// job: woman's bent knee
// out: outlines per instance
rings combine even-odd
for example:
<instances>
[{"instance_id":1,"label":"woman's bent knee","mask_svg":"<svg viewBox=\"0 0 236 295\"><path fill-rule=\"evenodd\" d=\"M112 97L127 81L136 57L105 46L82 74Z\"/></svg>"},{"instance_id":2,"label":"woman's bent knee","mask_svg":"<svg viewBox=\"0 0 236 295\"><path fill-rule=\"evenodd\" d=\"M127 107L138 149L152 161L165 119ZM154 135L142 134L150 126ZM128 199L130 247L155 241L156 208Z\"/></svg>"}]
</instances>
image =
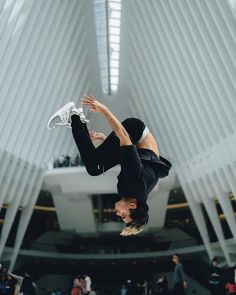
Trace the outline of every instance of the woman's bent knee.
<instances>
[{"instance_id":1,"label":"woman's bent knee","mask_svg":"<svg viewBox=\"0 0 236 295\"><path fill-rule=\"evenodd\" d=\"M86 167L86 169L89 175L92 176L97 176L102 174L103 172L101 168L99 167L94 168L88 167Z\"/></svg>"}]
</instances>

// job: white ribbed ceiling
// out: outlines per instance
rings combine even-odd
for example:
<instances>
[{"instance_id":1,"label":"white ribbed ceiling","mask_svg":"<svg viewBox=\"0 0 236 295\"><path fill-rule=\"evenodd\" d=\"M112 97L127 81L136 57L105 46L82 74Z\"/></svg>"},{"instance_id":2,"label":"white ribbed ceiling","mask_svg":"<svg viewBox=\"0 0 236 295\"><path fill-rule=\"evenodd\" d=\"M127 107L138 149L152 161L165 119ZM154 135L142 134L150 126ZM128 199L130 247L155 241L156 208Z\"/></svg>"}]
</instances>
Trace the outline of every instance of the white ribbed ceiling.
<instances>
[{"instance_id":1,"label":"white ribbed ceiling","mask_svg":"<svg viewBox=\"0 0 236 295\"><path fill-rule=\"evenodd\" d=\"M56 109L69 100L74 99L77 103L83 94L91 91L97 84L98 73L97 64L93 7L91 1L63 0L5 0L0 3L0 61L1 65L0 76L0 161L1 165L0 178L0 204L5 203L9 204L0 240L0 255L3 250L15 216L19 206L24 207L19 227L16 249L20 245L35 202L42 183L45 164L54 157L75 152L75 148L71 135L64 130L60 130L53 135L46 128L48 118Z\"/></svg>"},{"instance_id":2,"label":"white ribbed ceiling","mask_svg":"<svg viewBox=\"0 0 236 295\"><path fill-rule=\"evenodd\" d=\"M215 254L210 242L201 206L203 204L214 227L221 247L222 254L229 265L234 260L231 250L226 247L225 240L213 198L217 197L236 242L236 226L234 213L228 197L229 192L236 194L236 155L235 151L236 139L236 24L235 13L229 1L213 0L122 0L121 31L120 78L118 93L114 96L101 98L122 120L126 115L139 117L145 121L158 140L162 154L170 159L173 163L208 252L211 257ZM76 151L71 134L65 128L50 132L45 128L49 116L63 104L72 99L78 103L83 93L90 93L102 97L96 42L93 0L1 0L0 5L0 164L0 206L3 202L9 204L0 242L0 255L3 249L19 205L24 207L19 227L13 260L16 256L35 201L42 183L44 170L48 161L63 154L72 155ZM95 115L90 124L104 125L104 121Z\"/></svg>"},{"instance_id":3,"label":"white ribbed ceiling","mask_svg":"<svg viewBox=\"0 0 236 295\"><path fill-rule=\"evenodd\" d=\"M192 212L210 257L216 254L209 241L207 229L201 206L203 204L215 231L221 247L222 255L228 264L233 264L235 260L234 252L226 247L225 240L214 199L217 198L236 242L236 227L235 216L227 193L231 192L236 196L236 154L235 150L236 138L236 27L235 14L229 2L220 0L206 0L202 1L192 0L173 0L147 1L137 0L135 1L124 1L123 8L121 55L121 80L126 88L126 101L129 105L132 115L145 118L159 142L162 153L172 160L181 184L184 190Z\"/></svg>"}]
</instances>

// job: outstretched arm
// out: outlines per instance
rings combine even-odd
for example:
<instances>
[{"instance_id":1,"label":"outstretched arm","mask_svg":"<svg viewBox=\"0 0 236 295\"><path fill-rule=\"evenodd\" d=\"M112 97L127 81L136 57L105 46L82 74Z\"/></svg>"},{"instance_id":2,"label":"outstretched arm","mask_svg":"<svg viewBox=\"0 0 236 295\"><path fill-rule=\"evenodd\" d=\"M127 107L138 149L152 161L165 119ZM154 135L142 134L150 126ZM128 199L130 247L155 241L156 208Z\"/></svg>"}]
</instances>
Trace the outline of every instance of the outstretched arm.
<instances>
[{"instance_id":1,"label":"outstretched arm","mask_svg":"<svg viewBox=\"0 0 236 295\"><path fill-rule=\"evenodd\" d=\"M92 96L85 96L82 100L83 105L89 107L90 111L93 112L99 112L103 114L106 119L113 130L116 134L120 141L120 146L127 145L132 145L132 143L128 133L122 124L106 106L100 103Z\"/></svg>"},{"instance_id":2,"label":"outstretched arm","mask_svg":"<svg viewBox=\"0 0 236 295\"><path fill-rule=\"evenodd\" d=\"M23 280L23 277L22 276L18 276L10 272L9 271L9 275L18 280Z\"/></svg>"}]
</instances>

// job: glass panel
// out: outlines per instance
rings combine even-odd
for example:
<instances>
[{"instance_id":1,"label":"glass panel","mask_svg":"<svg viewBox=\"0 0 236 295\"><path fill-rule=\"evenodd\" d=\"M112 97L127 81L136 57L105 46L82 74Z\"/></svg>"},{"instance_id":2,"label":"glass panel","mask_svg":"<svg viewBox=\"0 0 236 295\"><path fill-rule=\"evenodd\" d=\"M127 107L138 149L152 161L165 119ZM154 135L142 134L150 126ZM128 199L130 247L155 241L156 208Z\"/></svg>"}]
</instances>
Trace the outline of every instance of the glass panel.
<instances>
[{"instance_id":1,"label":"glass panel","mask_svg":"<svg viewBox=\"0 0 236 295\"><path fill-rule=\"evenodd\" d=\"M120 41L120 36L118 35L111 35L110 38L110 42L119 43Z\"/></svg>"},{"instance_id":2,"label":"glass panel","mask_svg":"<svg viewBox=\"0 0 236 295\"><path fill-rule=\"evenodd\" d=\"M233 9L236 9L236 0L228 0L229 3Z\"/></svg>"},{"instance_id":3,"label":"glass panel","mask_svg":"<svg viewBox=\"0 0 236 295\"><path fill-rule=\"evenodd\" d=\"M120 20L121 12L119 11L112 11L111 16L109 17L114 18L119 18Z\"/></svg>"},{"instance_id":4,"label":"glass panel","mask_svg":"<svg viewBox=\"0 0 236 295\"><path fill-rule=\"evenodd\" d=\"M114 77L116 76L112 77L111 78L111 83L113 84L117 84L118 82L118 77Z\"/></svg>"},{"instance_id":5,"label":"glass panel","mask_svg":"<svg viewBox=\"0 0 236 295\"><path fill-rule=\"evenodd\" d=\"M119 27L120 25L120 19L110 19L109 21L109 25L112 26L114 26Z\"/></svg>"},{"instance_id":6,"label":"glass panel","mask_svg":"<svg viewBox=\"0 0 236 295\"><path fill-rule=\"evenodd\" d=\"M117 68L111 68L110 72L111 76L118 76L119 74L119 69Z\"/></svg>"},{"instance_id":7,"label":"glass panel","mask_svg":"<svg viewBox=\"0 0 236 295\"><path fill-rule=\"evenodd\" d=\"M113 51L111 54L111 59L115 60L119 59L119 52L117 52Z\"/></svg>"},{"instance_id":8,"label":"glass panel","mask_svg":"<svg viewBox=\"0 0 236 295\"><path fill-rule=\"evenodd\" d=\"M110 27L109 32L110 30L110 34L117 35L121 34L120 33L120 27Z\"/></svg>"},{"instance_id":9,"label":"glass panel","mask_svg":"<svg viewBox=\"0 0 236 295\"><path fill-rule=\"evenodd\" d=\"M118 67L119 66L119 62L115 60L111 60L110 65L112 67Z\"/></svg>"},{"instance_id":10,"label":"glass panel","mask_svg":"<svg viewBox=\"0 0 236 295\"><path fill-rule=\"evenodd\" d=\"M116 10L121 10L121 3L116 2L112 1L109 1L109 6L113 11L113 9Z\"/></svg>"},{"instance_id":11,"label":"glass panel","mask_svg":"<svg viewBox=\"0 0 236 295\"><path fill-rule=\"evenodd\" d=\"M116 43L111 43L110 45L111 49L115 51L119 51L120 47L120 45Z\"/></svg>"}]
</instances>

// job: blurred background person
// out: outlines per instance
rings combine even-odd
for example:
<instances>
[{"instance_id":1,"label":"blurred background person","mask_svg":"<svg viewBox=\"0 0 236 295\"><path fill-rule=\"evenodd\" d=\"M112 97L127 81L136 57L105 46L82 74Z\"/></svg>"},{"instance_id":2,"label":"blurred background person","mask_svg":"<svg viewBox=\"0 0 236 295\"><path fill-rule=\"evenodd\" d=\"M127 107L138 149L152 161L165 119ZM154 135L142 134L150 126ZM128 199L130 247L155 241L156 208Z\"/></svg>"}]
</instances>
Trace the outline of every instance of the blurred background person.
<instances>
[{"instance_id":1,"label":"blurred background person","mask_svg":"<svg viewBox=\"0 0 236 295\"><path fill-rule=\"evenodd\" d=\"M71 295L82 295L83 281L82 277L79 275L77 275L74 280L73 282L73 286L71 290Z\"/></svg>"},{"instance_id":2,"label":"blurred background person","mask_svg":"<svg viewBox=\"0 0 236 295\"><path fill-rule=\"evenodd\" d=\"M209 279L208 277L209 286L211 293L211 295L220 295L224 294L223 284L222 279L222 271L218 265L219 263L217 258L213 258L211 261L209 272Z\"/></svg>"},{"instance_id":3,"label":"blurred background person","mask_svg":"<svg viewBox=\"0 0 236 295\"><path fill-rule=\"evenodd\" d=\"M173 294L176 295L184 295L187 288L186 276L184 270L183 266L180 260L180 255L176 253L172 256L172 260L175 264L175 266L173 276L173 281L174 285Z\"/></svg>"},{"instance_id":4,"label":"blurred background person","mask_svg":"<svg viewBox=\"0 0 236 295\"><path fill-rule=\"evenodd\" d=\"M168 282L166 277L164 276L162 276L158 279L157 284L157 293L155 294L160 295L170 295L171 293L168 287Z\"/></svg>"}]
</instances>

